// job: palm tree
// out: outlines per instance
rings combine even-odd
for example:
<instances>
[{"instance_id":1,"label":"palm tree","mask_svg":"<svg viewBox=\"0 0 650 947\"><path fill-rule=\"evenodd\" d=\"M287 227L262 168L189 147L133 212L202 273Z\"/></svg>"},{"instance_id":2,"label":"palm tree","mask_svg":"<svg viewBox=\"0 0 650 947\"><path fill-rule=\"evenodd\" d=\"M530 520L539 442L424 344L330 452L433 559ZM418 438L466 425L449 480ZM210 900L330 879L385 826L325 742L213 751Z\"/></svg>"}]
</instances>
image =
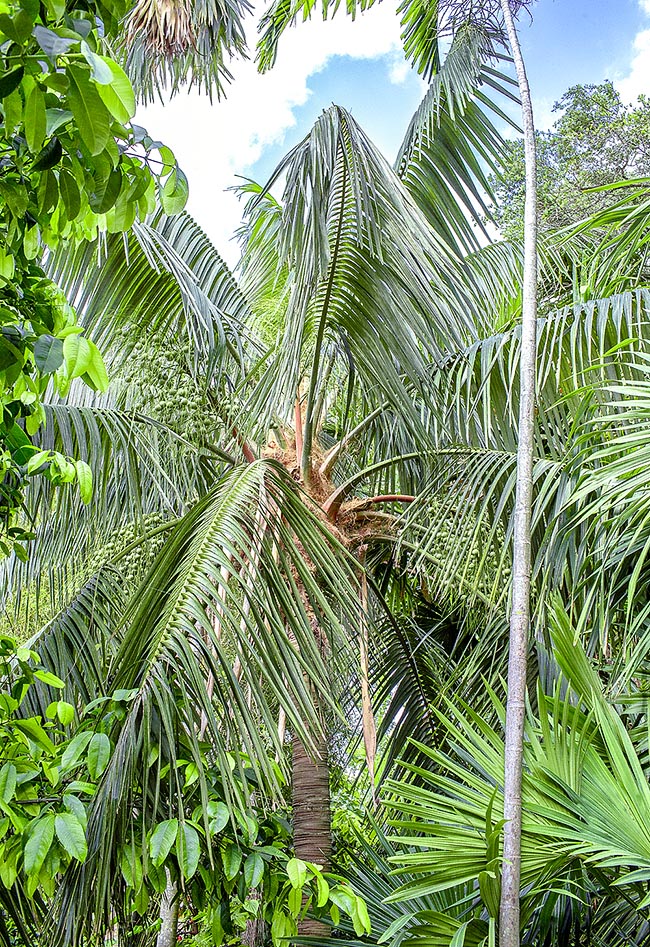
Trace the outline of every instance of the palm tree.
<instances>
[{"instance_id":1,"label":"palm tree","mask_svg":"<svg viewBox=\"0 0 650 947\"><path fill-rule=\"evenodd\" d=\"M513 571L509 645L508 682L506 709L504 775L504 808L503 861L499 926L500 947L518 947L520 940L520 878L522 799L521 794L528 645L530 632L531 524L533 485L536 339L537 319L537 180L536 143L532 102L526 70L511 7L518 8L524 4L501 0L501 10L514 60L522 109L525 163L525 190L520 381L520 409L517 457L517 481L513 535Z\"/></svg>"},{"instance_id":2,"label":"palm tree","mask_svg":"<svg viewBox=\"0 0 650 947\"><path fill-rule=\"evenodd\" d=\"M98 492L93 509L80 511L69 496L53 502L45 487L31 498L42 538L27 566L11 563L7 589L34 588L54 574L54 603L65 606L39 636L42 654L79 664L89 672L67 676L72 700L95 698L106 684L137 695L113 735L117 751L93 803L89 828L91 855L86 866L68 881L61 892L62 935L74 943L112 910L115 853L130 837L131 775L151 753L175 765L174 733L179 733L201 773L200 736L208 735L223 765L230 745L243 743L268 794L276 789L266 745L282 750L271 707L280 704L297 738L296 812L301 813L300 776L311 780L325 754L323 715L332 702L322 653L337 652L343 626L357 634L372 617L359 603L360 563L350 559L345 545L366 546L362 514L380 506L397 512L423 477L422 447L430 442L419 399L431 361L474 336L475 297L450 234L468 235L465 215L451 200L457 188L466 205L483 173L476 157L446 190L445 235L437 234L402 183L344 110L331 109L277 171L288 177L281 211L265 198L256 201L241 292L196 227L186 218L135 226L128 245L108 237L100 268L92 268L94 247L50 259L51 270L84 315L85 324L118 365L128 353L135 360L158 355L161 340L175 339L166 376L191 378L202 423L197 444L173 432L161 416L153 433L147 418L132 411L132 391L76 407L53 404L48 438L92 459ZM415 167L437 153L452 154L455 141L450 115L454 110L492 146L499 136L470 96L492 48L477 35L467 34L448 57L448 69L462 65L467 83L455 99L442 69L401 152L400 174L422 184ZM90 570L87 562L99 539L135 521L142 536L132 546L168 537L143 586L125 606L113 598L114 569ZM284 345L275 348L255 330L269 278L273 283ZM160 785L153 786L144 826L179 804L177 788L161 800ZM321 805L320 831L309 858L321 861L329 846L328 805ZM367 495L358 511L352 498L365 482ZM235 796L247 784L242 771L229 790ZM296 466L306 491L300 494L290 474ZM160 378L154 379L148 404L160 396ZM266 239L255 254L255 236L263 224ZM318 457L328 436L336 438L326 457ZM327 780L320 778L321 801L326 802ZM260 673L269 686L259 691ZM403 322L388 317L399 310Z\"/></svg>"}]
</instances>

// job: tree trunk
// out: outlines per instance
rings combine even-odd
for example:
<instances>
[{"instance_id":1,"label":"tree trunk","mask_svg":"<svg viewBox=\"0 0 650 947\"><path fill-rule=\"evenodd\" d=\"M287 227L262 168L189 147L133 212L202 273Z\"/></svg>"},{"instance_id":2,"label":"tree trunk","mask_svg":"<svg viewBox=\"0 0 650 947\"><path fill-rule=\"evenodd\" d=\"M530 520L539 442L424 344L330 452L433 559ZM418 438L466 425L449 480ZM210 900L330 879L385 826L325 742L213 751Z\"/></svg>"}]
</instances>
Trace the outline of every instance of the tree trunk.
<instances>
[{"instance_id":1,"label":"tree trunk","mask_svg":"<svg viewBox=\"0 0 650 947\"><path fill-rule=\"evenodd\" d=\"M526 191L524 222L524 251L520 377L520 399L516 494L513 542L513 568L505 742L503 867L499 925L499 947L520 947L520 894L522 809L521 794L526 685L526 673L530 620L531 526L535 386L537 293L537 214L535 133L531 97L524 63L509 0L500 0L515 65L521 101L524 136Z\"/></svg>"},{"instance_id":2,"label":"tree trunk","mask_svg":"<svg viewBox=\"0 0 650 947\"><path fill-rule=\"evenodd\" d=\"M294 848L296 857L320 865L324 871L330 869L332 851L328 753L327 740L324 735L315 739L318 758L312 758L302 743L294 737L292 745L293 757L292 761ZM299 936L328 936L331 928L321 922L307 918L298 924Z\"/></svg>"},{"instance_id":3,"label":"tree trunk","mask_svg":"<svg viewBox=\"0 0 650 947\"><path fill-rule=\"evenodd\" d=\"M166 887L162 897L160 909L161 926L157 938L156 947L176 947L178 931L179 899L177 895L177 888L176 883L172 882L168 873Z\"/></svg>"},{"instance_id":4,"label":"tree trunk","mask_svg":"<svg viewBox=\"0 0 650 947\"><path fill-rule=\"evenodd\" d=\"M243 947L264 947L267 938L268 926L263 917L255 917L247 921L245 929L242 935L241 940ZM250 892L253 897L257 892Z\"/></svg>"}]
</instances>

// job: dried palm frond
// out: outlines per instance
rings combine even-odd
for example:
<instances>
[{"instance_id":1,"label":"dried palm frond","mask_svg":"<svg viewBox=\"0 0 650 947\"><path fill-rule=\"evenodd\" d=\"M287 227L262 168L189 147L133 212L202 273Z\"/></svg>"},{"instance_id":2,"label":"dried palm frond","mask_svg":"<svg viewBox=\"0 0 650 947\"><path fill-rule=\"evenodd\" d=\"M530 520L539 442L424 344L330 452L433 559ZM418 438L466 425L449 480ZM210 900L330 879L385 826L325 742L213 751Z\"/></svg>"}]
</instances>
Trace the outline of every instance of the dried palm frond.
<instances>
[{"instance_id":1,"label":"dried palm frond","mask_svg":"<svg viewBox=\"0 0 650 947\"><path fill-rule=\"evenodd\" d=\"M196 47L189 4L186 0L137 0L129 16L127 38L129 44L137 39L143 44L147 52L168 57L174 57Z\"/></svg>"}]
</instances>

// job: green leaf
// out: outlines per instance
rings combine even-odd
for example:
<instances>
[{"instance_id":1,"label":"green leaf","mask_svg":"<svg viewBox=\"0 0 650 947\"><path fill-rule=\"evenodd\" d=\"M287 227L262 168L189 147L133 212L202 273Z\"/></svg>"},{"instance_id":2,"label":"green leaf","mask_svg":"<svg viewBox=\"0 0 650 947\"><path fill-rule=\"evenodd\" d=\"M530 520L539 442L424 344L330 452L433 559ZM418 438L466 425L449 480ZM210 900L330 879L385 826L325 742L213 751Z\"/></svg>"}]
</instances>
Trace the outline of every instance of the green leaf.
<instances>
[{"instance_id":1,"label":"green leaf","mask_svg":"<svg viewBox=\"0 0 650 947\"><path fill-rule=\"evenodd\" d=\"M74 814L85 831L87 823L87 815L85 807L82 801L76 796L70 793L65 793L63 796L63 802L66 809Z\"/></svg>"},{"instance_id":2,"label":"green leaf","mask_svg":"<svg viewBox=\"0 0 650 947\"><path fill-rule=\"evenodd\" d=\"M323 907L329 899L329 884L323 876L321 872L316 872L315 877L318 892L317 901L317 907Z\"/></svg>"},{"instance_id":3,"label":"green leaf","mask_svg":"<svg viewBox=\"0 0 650 947\"><path fill-rule=\"evenodd\" d=\"M88 340L88 344L90 349L90 361L85 371L86 381L89 382L94 389L103 392L107 390L109 385L109 381L104 361L98 348L92 341Z\"/></svg>"},{"instance_id":4,"label":"green leaf","mask_svg":"<svg viewBox=\"0 0 650 947\"><path fill-rule=\"evenodd\" d=\"M306 882L308 869L306 863L300 859L293 857L287 862L286 871L291 883L294 888L303 888Z\"/></svg>"},{"instance_id":5,"label":"green leaf","mask_svg":"<svg viewBox=\"0 0 650 947\"><path fill-rule=\"evenodd\" d=\"M83 503L87 504L91 502L93 491L93 481L91 469L87 463L81 460L76 460L74 463L81 498Z\"/></svg>"},{"instance_id":6,"label":"green leaf","mask_svg":"<svg viewBox=\"0 0 650 947\"><path fill-rule=\"evenodd\" d=\"M371 934L371 923L366 903L363 898L355 894L356 902L357 915L361 925L362 930L359 932L362 933Z\"/></svg>"},{"instance_id":7,"label":"green leaf","mask_svg":"<svg viewBox=\"0 0 650 947\"><path fill-rule=\"evenodd\" d=\"M55 749L54 745L41 725L35 718L28 718L24 719L16 719L13 723L14 727L20 730L39 747L49 753L54 753Z\"/></svg>"},{"instance_id":8,"label":"green leaf","mask_svg":"<svg viewBox=\"0 0 650 947\"><path fill-rule=\"evenodd\" d=\"M19 465L25 464L30 456L37 452L37 448L33 445L23 430L16 423L5 433L5 438L14 460Z\"/></svg>"},{"instance_id":9,"label":"green leaf","mask_svg":"<svg viewBox=\"0 0 650 947\"><path fill-rule=\"evenodd\" d=\"M289 911L292 916L297 918L300 913L302 907L303 893L302 888L294 888L292 887L289 892L287 899L287 904Z\"/></svg>"},{"instance_id":10,"label":"green leaf","mask_svg":"<svg viewBox=\"0 0 650 947\"><path fill-rule=\"evenodd\" d=\"M163 209L167 215L172 216L183 211L187 202L189 191L188 181L184 173L178 167L168 177L160 192L160 198Z\"/></svg>"},{"instance_id":11,"label":"green leaf","mask_svg":"<svg viewBox=\"0 0 650 947\"><path fill-rule=\"evenodd\" d=\"M51 672L39 669L35 671L35 677L46 685L59 689L63 689L65 686L65 682Z\"/></svg>"},{"instance_id":12,"label":"green leaf","mask_svg":"<svg viewBox=\"0 0 650 947\"><path fill-rule=\"evenodd\" d=\"M46 133L49 137L60 127L70 121L73 118L72 111L56 108L46 108Z\"/></svg>"},{"instance_id":13,"label":"green leaf","mask_svg":"<svg viewBox=\"0 0 650 947\"><path fill-rule=\"evenodd\" d=\"M356 897L351 889L338 885L330 889L330 900L351 917L353 918L356 911Z\"/></svg>"},{"instance_id":14,"label":"green leaf","mask_svg":"<svg viewBox=\"0 0 650 947\"><path fill-rule=\"evenodd\" d=\"M8 250L1 246L0 247L0 277L6 280L12 279L15 271L15 259L12 253Z\"/></svg>"},{"instance_id":15,"label":"green leaf","mask_svg":"<svg viewBox=\"0 0 650 947\"><path fill-rule=\"evenodd\" d=\"M137 853L133 848L129 847L122 852L120 860L120 865L122 874L128 886L136 891L139 890L142 883L143 875L142 863Z\"/></svg>"},{"instance_id":16,"label":"green leaf","mask_svg":"<svg viewBox=\"0 0 650 947\"><path fill-rule=\"evenodd\" d=\"M195 873L198 866L200 854L200 841L199 836L195 828L187 823L183 823L180 828L176 841L176 850L183 877L187 880L191 878Z\"/></svg>"},{"instance_id":17,"label":"green leaf","mask_svg":"<svg viewBox=\"0 0 650 947\"><path fill-rule=\"evenodd\" d=\"M230 817L229 808L221 801L215 803L211 801L208 805L208 814L210 818L209 826L211 833L218 834L228 824Z\"/></svg>"},{"instance_id":18,"label":"green leaf","mask_svg":"<svg viewBox=\"0 0 650 947\"><path fill-rule=\"evenodd\" d=\"M40 234L38 226L35 225L25 230L23 236L23 249L26 259L31 260L35 259L38 255L40 250Z\"/></svg>"},{"instance_id":19,"label":"green leaf","mask_svg":"<svg viewBox=\"0 0 650 947\"><path fill-rule=\"evenodd\" d=\"M54 814L49 813L30 825L24 852L24 869L27 874L34 874L39 872L54 840L55 820Z\"/></svg>"},{"instance_id":20,"label":"green leaf","mask_svg":"<svg viewBox=\"0 0 650 947\"><path fill-rule=\"evenodd\" d=\"M46 0L46 7L53 21L58 21L65 15L65 0Z\"/></svg>"},{"instance_id":21,"label":"green leaf","mask_svg":"<svg viewBox=\"0 0 650 947\"><path fill-rule=\"evenodd\" d=\"M98 88L91 80L89 70L81 66L69 65L65 71L70 80L70 86L67 98L82 140L93 156L100 154L104 149L110 136L109 114L97 90Z\"/></svg>"},{"instance_id":22,"label":"green leaf","mask_svg":"<svg viewBox=\"0 0 650 947\"><path fill-rule=\"evenodd\" d=\"M61 761L61 766L64 771L69 770L76 766L89 743L93 735L91 731L83 731L74 737L67 746L63 754Z\"/></svg>"},{"instance_id":23,"label":"green leaf","mask_svg":"<svg viewBox=\"0 0 650 947\"><path fill-rule=\"evenodd\" d=\"M3 853L3 858L0 859L0 880L4 886L8 889L12 888L18 874L17 867L18 850L13 848L13 851Z\"/></svg>"},{"instance_id":24,"label":"green leaf","mask_svg":"<svg viewBox=\"0 0 650 947\"><path fill-rule=\"evenodd\" d=\"M0 770L0 801L4 803L9 803L13 797L15 793L17 781L17 772L15 766L10 763L5 763Z\"/></svg>"},{"instance_id":25,"label":"green leaf","mask_svg":"<svg viewBox=\"0 0 650 947\"><path fill-rule=\"evenodd\" d=\"M248 888L256 888L263 877L264 871L264 860L258 853L252 852L247 857L244 863L244 876L246 884Z\"/></svg>"},{"instance_id":26,"label":"green leaf","mask_svg":"<svg viewBox=\"0 0 650 947\"><path fill-rule=\"evenodd\" d=\"M5 134L9 136L13 135L22 122L23 110L23 100L19 90L17 90L4 98L2 104L4 115Z\"/></svg>"},{"instance_id":27,"label":"green leaf","mask_svg":"<svg viewBox=\"0 0 650 947\"><path fill-rule=\"evenodd\" d=\"M227 880L232 881L236 876L242 863L242 853L238 845L232 842L228 842L224 847L222 857L224 873Z\"/></svg>"},{"instance_id":28,"label":"green leaf","mask_svg":"<svg viewBox=\"0 0 650 947\"><path fill-rule=\"evenodd\" d=\"M37 171L43 171L48 170L57 165L61 159L63 154L61 143L57 137L52 137L45 145L34 160L32 170ZM49 130L46 134L50 134Z\"/></svg>"},{"instance_id":29,"label":"green leaf","mask_svg":"<svg viewBox=\"0 0 650 947\"><path fill-rule=\"evenodd\" d=\"M80 45L82 54L90 66L92 79L97 83L101 85L110 84L113 80L113 76L112 71L109 67L105 58L100 56L93 52L85 41L82 41Z\"/></svg>"},{"instance_id":30,"label":"green leaf","mask_svg":"<svg viewBox=\"0 0 650 947\"><path fill-rule=\"evenodd\" d=\"M153 864L158 868L163 864L176 840L178 832L178 819L170 819L158 824L152 833L149 845L150 853Z\"/></svg>"},{"instance_id":31,"label":"green leaf","mask_svg":"<svg viewBox=\"0 0 650 947\"><path fill-rule=\"evenodd\" d=\"M29 196L24 186L16 181L0 180L0 194L6 201L13 214L18 217L23 217L28 206L29 200Z\"/></svg>"},{"instance_id":32,"label":"green leaf","mask_svg":"<svg viewBox=\"0 0 650 947\"><path fill-rule=\"evenodd\" d=\"M177 164L175 156L169 147L163 145L158 149L161 160L163 163L162 170L162 174L166 174L174 170Z\"/></svg>"},{"instance_id":33,"label":"green leaf","mask_svg":"<svg viewBox=\"0 0 650 947\"><path fill-rule=\"evenodd\" d=\"M97 213L105 213L112 208L120 194L123 180L121 171L118 169L114 169L107 175L100 178L91 194L89 196L89 202L92 209Z\"/></svg>"},{"instance_id":34,"label":"green leaf","mask_svg":"<svg viewBox=\"0 0 650 947\"><path fill-rule=\"evenodd\" d=\"M59 188L67 216L69 220L74 220L78 216L81 206L81 195L76 181L73 175L65 168L61 168L58 173Z\"/></svg>"},{"instance_id":35,"label":"green leaf","mask_svg":"<svg viewBox=\"0 0 650 947\"><path fill-rule=\"evenodd\" d=\"M136 108L135 97L130 81L125 73L117 63L105 57L101 57L112 75L111 85L99 85L97 91L105 106L117 121L123 124L127 123L134 117Z\"/></svg>"},{"instance_id":36,"label":"green leaf","mask_svg":"<svg viewBox=\"0 0 650 947\"><path fill-rule=\"evenodd\" d=\"M74 708L71 704L64 701L56 701L56 714L61 724L65 726L69 725L73 721L75 712Z\"/></svg>"},{"instance_id":37,"label":"green leaf","mask_svg":"<svg viewBox=\"0 0 650 947\"><path fill-rule=\"evenodd\" d=\"M110 758L111 746L109 738L105 733L97 733L93 735L88 747L87 758L88 767L91 778L96 780L104 771Z\"/></svg>"},{"instance_id":38,"label":"green leaf","mask_svg":"<svg viewBox=\"0 0 650 947\"><path fill-rule=\"evenodd\" d=\"M4 73L0 77L0 99L3 99L17 89L20 84L24 74L24 66L18 66Z\"/></svg>"},{"instance_id":39,"label":"green leaf","mask_svg":"<svg viewBox=\"0 0 650 947\"><path fill-rule=\"evenodd\" d=\"M24 10L19 10L12 17L5 13L0 14L0 29L10 38L20 46L27 40L32 30L33 20Z\"/></svg>"},{"instance_id":40,"label":"green leaf","mask_svg":"<svg viewBox=\"0 0 650 947\"><path fill-rule=\"evenodd\" d=\"M45 98L40 88L35 84L26 98L24 114L25 135L29 149L34 153L39 151L42 147L46 132L46 121Z\"/></svg>"},{"instance_id":41,"label":"green leaf","mask_svg":"<svg viewBox=\"0 0 650 947\"><path fill-rule=\"evenodd\" d=\"M55 822L56 834L59 842L70 857L75 859L80 862L85 861L87 854L87 845L84 830L81 824L75 815L71 812L56 815Z\"/></svg>"},{"instance_id":42,"label":"green leaf","mask_svg":"<svg viewBox=\"0 0 650 947\"><path fill-rule=\"evenodd\" d=\"M87 372L91 364L92 358L92 351L89 341L80 335L74 334L66 337L63 341L63 352L66 364L67 375L71 378L80 377Z\"/></svg>"},{"instance_id":43,"label":"green leaf","mask_svg":"<svg viewBox=\"0 0 650 947\"><path fill-rule=\"evenodd\" d=\"M461 923L455 932L450 942L449 947L464 947L465 939L470 922L466 921L466 922Z\"/></svg>"}]
</instances>

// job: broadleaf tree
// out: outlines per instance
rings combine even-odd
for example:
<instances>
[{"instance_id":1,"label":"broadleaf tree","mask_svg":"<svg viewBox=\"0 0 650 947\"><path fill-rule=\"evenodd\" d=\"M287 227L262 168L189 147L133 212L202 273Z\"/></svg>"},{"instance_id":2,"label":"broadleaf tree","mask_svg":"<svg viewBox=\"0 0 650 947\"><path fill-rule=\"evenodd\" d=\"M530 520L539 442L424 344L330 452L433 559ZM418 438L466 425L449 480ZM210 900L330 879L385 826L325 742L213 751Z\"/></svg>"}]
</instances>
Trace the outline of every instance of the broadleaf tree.
<instances>
[{"instance_id":1,"label":"broadleaf tree","mask_svg":"<svg viewBox=\"0 0 650 947\"><path fill-rule=\"evenodd\" d=\"M0 443L3 478L0 551L4 556L13 549L24 558L31 531L16 520L23 501L26 478L43 473L55 483L78 482L84 501L90 500L91 485L88 466L56 451L39 451L30 440L45 420L43 398L50 383L62 397L75 377L100 392L107 387L106 369L97 346L82 333L72 307L43 271L39 261L45 248L93 238L100 232L122 232L154 208L157 194L170 213L181 210L187 196L186 181L171 152L132 123L136 101L129 80L118 63L106 55L106 34L114 33L126 9L119 3L88 5L3 3L0 15L0 114L0 230L2 237L0 268L2 408Z\"/></svg>"}]
</instances>

